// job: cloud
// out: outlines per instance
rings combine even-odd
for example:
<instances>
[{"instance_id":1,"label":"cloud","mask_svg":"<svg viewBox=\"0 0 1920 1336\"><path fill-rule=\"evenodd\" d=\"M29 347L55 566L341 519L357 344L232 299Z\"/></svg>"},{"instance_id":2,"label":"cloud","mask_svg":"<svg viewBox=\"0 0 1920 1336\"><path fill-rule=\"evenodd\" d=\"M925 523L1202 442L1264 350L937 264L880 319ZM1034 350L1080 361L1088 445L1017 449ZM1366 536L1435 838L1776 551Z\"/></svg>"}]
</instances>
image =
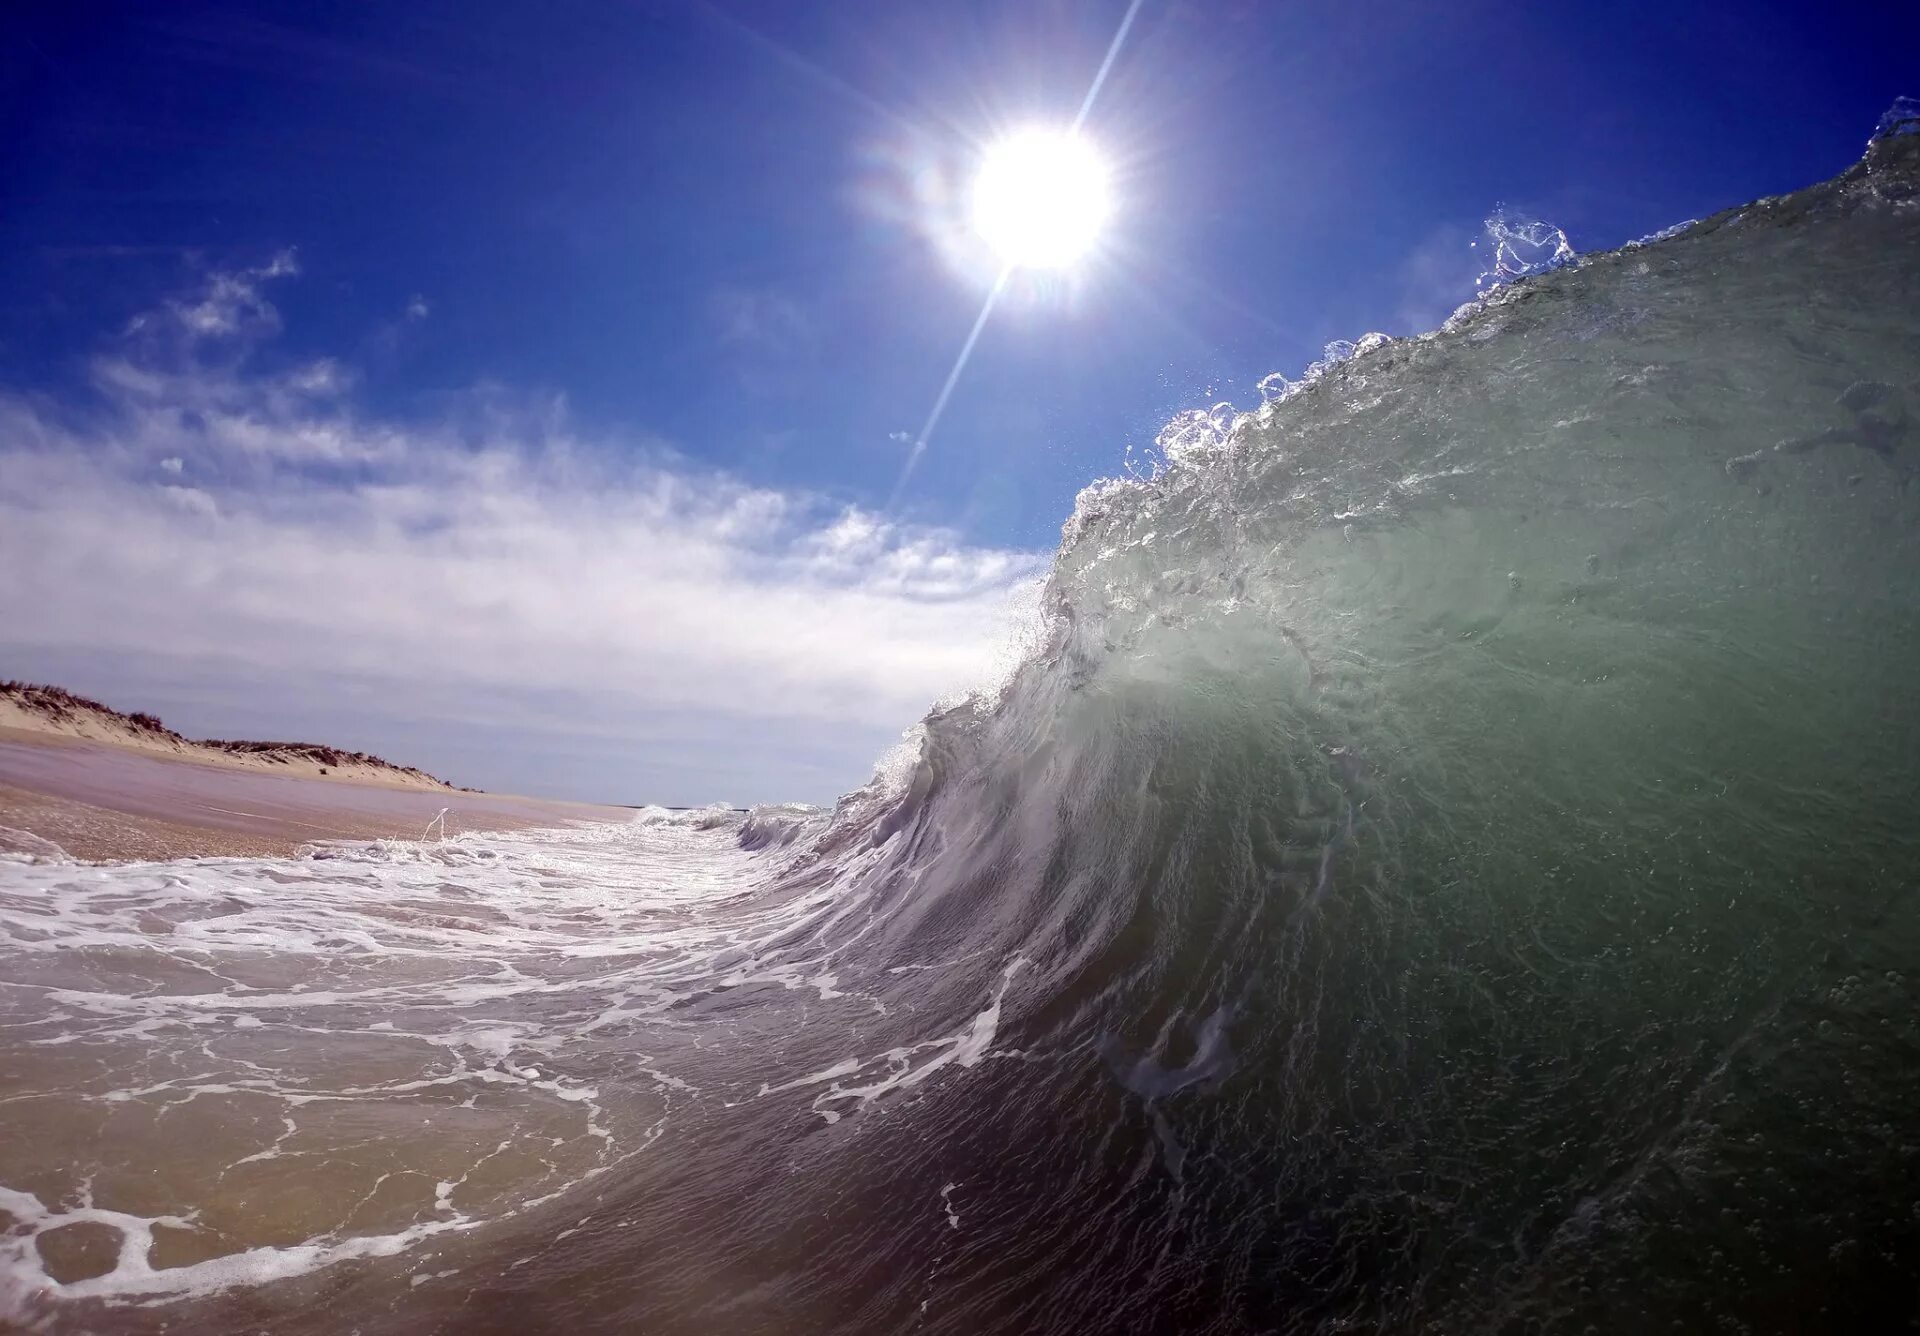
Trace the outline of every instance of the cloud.
<instances>
[{"instance_id":1,"label":"cloud","mask_svg":"<svg viewBox=\"0 0 1920 1336\"><path fill-rule=\"evenodd\" d=\"M417 293L410 295L397 316L379 322L367 335L361 347L361 358L377 369L390 369L407 349L418 341L418 329L432 313L432 305L424 295Z\"/></svg>"},{"instance_id":2,"label":"cloud","mask_svg":"<svg viewBox=\"0 0 1920 1336\"><path fill-rule=\"evenodd\" d=\"M775 289L729 287L716 290L707 301L715 339L715 362L730 369L742 393L757 398L788 397L802 390L816 373L822 333L814 316L795 299Z\"/></svg>"},{"instance_id":3,"label":"cloud","mask_svg":"<svg viewBox=\"0 0 1920 1336\"><path fill-rule=\"evenodd\" d=\"M164 305L92 366L97 405L85 410L37 396L0 396L0 565L0 618L12 653L63 664L165 664L176 679L190 662L195 689L250 682L248 709L271 712L270 694L339 703L342 720L375 699L415 726L420 711L523 736L529 758L564 737L594 736L596 719L621 720L618 742L642 754L623 772L617 749L559 784L582 797L629 797L589 785L639 773L659 787L640 798L779 797L790 780L815 799L860 780L874 749L943 697L991 673L1011 605L1041 570L1038 555L969 543L951 530L905 526L864 509L699 468L651 437L604 439L577 430L560 403L479 390L437 423L389 422L358 409L351 370L329 359L272 371L195 356L196 341L276 328L262 285L293 270L275 267L210 276L200 291ZM481 783L513 786L512 754L498 754ZM726 793L673 787L677 775L733 785ZM673 752L654 747L661 719L677 721ZM197 483L153 482L155 468Z\"/></svg>"},{"instance_id":4,"label":"cloud","mask_svg":"<svg viewBox=\"0 0 1920 1336\"><path fill-rule=\"evenodd\" d=\"M814 336L813 322L804 309L791 298L770 289L723 288L712 295L710 305L717 332L725 345L761 352L786 352L810 341Z\"/></svg>"},{"instance_id":5,"label":"cloud","mask_svg":"<svg viewBox=\"0 0 1920 1336\"><path fill-rule=\"evenodd\" d=\"M908 445L913 444L914 436L908 431L895 431L888 434L888 439L895 444Z\"/></svg>"},{"instance_id":6,"label":"cloud","mask_svg":"<svg viewBox=\"0 0 1920 1336\"><path fill-rule=\"evenodd\" d=\"M164 314L178 331L190 339L213 338L243 334L259 336L279 329L278 313L261 294L261 286L267 281L298 273L296 252L289 250L278 253L264 265L255 268L211 273L202 287L189 297L168 302L163 313L149 313L136 317L130 326L129 333L155 329L158 315Z\"/></svg>"}]
</instances>

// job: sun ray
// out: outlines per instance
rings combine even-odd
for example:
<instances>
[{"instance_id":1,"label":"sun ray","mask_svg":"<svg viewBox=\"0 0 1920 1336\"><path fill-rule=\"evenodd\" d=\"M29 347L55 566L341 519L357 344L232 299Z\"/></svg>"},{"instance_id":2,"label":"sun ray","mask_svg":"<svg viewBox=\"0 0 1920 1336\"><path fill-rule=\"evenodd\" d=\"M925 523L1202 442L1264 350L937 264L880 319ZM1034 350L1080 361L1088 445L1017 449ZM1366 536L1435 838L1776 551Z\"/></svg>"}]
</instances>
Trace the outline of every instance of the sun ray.
<instances>
[{"instance_id":1,"label":"sun ray","mask_svg":"<svg viewBox=\"0 0 1920 1336\"><path fill-rule=\"evenodd\" d=\"M999 272L921 430L916 437L886 506L888 512L894 509L914 469L926 451L930 438L953 393L997 303L1019 262L1008 258ZM1080 143L1080 133L1113 66L1144 0L1131 0L1066 136L1069 141ZM1105 220L1105 202L1091 232L1095 237ZM1095 156L1094 163L1099 168L1100 186L1105 189L1104 171Z\"/></svg>"}]
</instances>

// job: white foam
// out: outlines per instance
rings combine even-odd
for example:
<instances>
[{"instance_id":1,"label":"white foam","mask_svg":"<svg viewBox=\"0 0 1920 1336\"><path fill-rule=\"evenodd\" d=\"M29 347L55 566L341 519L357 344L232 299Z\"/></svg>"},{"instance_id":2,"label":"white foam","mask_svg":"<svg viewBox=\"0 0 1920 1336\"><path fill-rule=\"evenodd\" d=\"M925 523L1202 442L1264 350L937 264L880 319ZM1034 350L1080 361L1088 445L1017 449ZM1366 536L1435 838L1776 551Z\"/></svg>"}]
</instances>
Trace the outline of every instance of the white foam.
<instances>
[{"instance_id":1,"label":"white foam","mask_svg":"<svg viewBox=\"0 0 1920 1336\"><path fill-rule=\"evenodd\" d=\"M144 1300L213 1294L230 1288L288 1278L349 1259L394 1256L428 1237L473 1227L477 1222L465 1217L419 1224L398 1232L282 1247L262 1247L178 1267L154 1269L148 1260L155 1226L193 1230L193 1218L172 1215L142 1216L89 1206L51 1210L31 1194L0 1187L0 1206L19 1223L0 1239L0 1316L25 1316L36 1301L135 1298ZM97 1277L60 1283L47 1273L34 1240L38 1234L82 1221L105 1224L119 1231L121 1240L116 1265Z\"/></svg>"},{"instance_id":2,"label":"white foam","mask_svg":"<svg viewBox=\"0 0 1920 1336\"><path fill-rule=\"evenodd\" d=\"M824 1083L830 1087L813 1100L813 1109L828 1123L838 1122L843 1112L830 1106L842 1100L864 1105L889 1093L917 1086L950 1065L971 1069L987 1055L998 1028L1003 1000L1012 978L1026 962L1017 955L1006 966L987 1005L958 1033L888 1050L868 1058L850 1057L822 1070L782 1083L761 1085L761 1096ZM842 1079L873 1071L876 1078L863 1085L842 1085ZM923 1061L915 1061L923 1052L934 1055Z\"/></svg>"},{"instance_id":3,"label":"white foam","mask_svg":"<svg viewBox=\"0 0 1920 1336\"><path fill-rule=\"evenodd\" d=\"M144 1153L168 1154L167 1114L186 1109L232 1144L173 1167L176 1179L205 1160L205 1177L164 1214L142 1215L39 1185L81 1169L6 1154L6 1113L0 1112L0 1178L32 1171L39 1194L0 1186L0 1204L17 1222L0 1243L0 1320L72 1299L156 1303L284 1278L351 1259L391 1257L438 1236L482 1227L557 1199L651 1146L698 1088L648 1052L683 1032L676 1007L716 989L768 983L857 1011L879 1006L848 984L835 956L872 927L873 909L848 902L844 881L766 892L799 848L740 849L733 835L740 813L709 809L561 831L461 835L425 844L328 845L296 860L228 859L105 867L13 859L0 865L0 1063L40 1051L74 1055L71 1087L25 1092L42 1110L110 1106L130 1134L94 1146L110 1184ZM420 1128L389 1146L401 1167L366 1179L358 1201L379 1219L336 1225L295 1246L246 1246L243 1229L234 1253L173 1268L151 1265L155 1228L207 1229L230 1176L328 1163L337 1109L403 1106L420 1101ZM59 1284L47 1272L36 1237L83 1220L112 1226L121 1238L116 1264L103 1276ZM925 1069L969 1063L993 1030L975 1023ZM508 1136L468 1146L474 1127L512 1129ZM406 1166L442 1164L453 1155L465 1169L437 1174ZM438 1116L461 1109L478 1122Z\"/></svg>"}]
</instances>

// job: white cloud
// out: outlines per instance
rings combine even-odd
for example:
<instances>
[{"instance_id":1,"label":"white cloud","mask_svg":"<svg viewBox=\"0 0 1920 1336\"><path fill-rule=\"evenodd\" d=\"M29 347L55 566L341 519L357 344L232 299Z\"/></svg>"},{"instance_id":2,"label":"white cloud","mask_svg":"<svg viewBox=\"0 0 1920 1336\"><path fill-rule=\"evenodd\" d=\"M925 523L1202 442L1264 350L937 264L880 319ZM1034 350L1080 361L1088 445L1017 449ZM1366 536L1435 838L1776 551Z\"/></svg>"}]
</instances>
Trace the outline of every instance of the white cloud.
<instances>
[{"instance_id":1,"label":"white cloud","mask_svg":"<svg viewBox=\"0 0 1920 1336\"><path fill-rule=\"evenodd\" d=\"M279 327L277 312L259 291L264 282L298 273L297 257L291 249L277 254L263 266L235 271L217 271L209 275L203 286L190 296L168 302L164 313L191 339L270 333ZM152 313L138 317L130 324L130 333L154 328L155 318Z\"/></svg>"},{"instance_id":2,"label":"white cloud","mask_svg":"<svg viewBox=\"0 0 1920 1336\"><path fill-rule=\"evenodd\" d=\"M330 360L275 374L127 350L99 360L93 382L106 407L81 421L36 397L0 396L0 566L0 618L8 644L52 660L201 662L216 654L233 680L278 683L285 693L327 693L350 681L470 717L484 697L489 719L508 729L556 732L548 702L561 696L619 718L695 717L729 764L702 770L768 788L732 797L775 797L779 776L815 773L778 749L844 730L867 746L917 719L935 698L966 687L992 670L1012 593L1040 571L1037 555L970 544L951 531L903 526L866 510L697 469L652 441L588 440L569 426L563 404L516 404L496 393L476 393L455 421L401 426L356 411L350 372ZM212 276L203 292L164 307L141 327L169 320L187 334L268 329L276 319L259 285L291 268ZM198 486L152 483L155 466L173 475L189 466Z\"/></svg>"},{"instance_id":3,"label":"white cloud","mask_svg":"<svg viewBox=\"0 0 1920 1336\"><path fill-rule=\"evenodd\" d=\"M212 496L201 489L174 485L160 485L157 489L158 496L167 504L177 509L200 517L211 518L218 515L218 505Z\"/></svg>"}]
</instances>

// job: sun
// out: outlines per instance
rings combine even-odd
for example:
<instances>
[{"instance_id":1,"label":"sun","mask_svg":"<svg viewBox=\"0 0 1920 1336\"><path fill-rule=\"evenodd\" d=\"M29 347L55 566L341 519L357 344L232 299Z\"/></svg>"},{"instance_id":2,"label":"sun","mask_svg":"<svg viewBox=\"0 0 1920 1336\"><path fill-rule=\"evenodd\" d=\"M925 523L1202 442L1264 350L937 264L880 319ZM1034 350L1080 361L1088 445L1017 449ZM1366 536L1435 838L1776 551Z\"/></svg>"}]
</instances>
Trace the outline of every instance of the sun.
<instances>
[{"instance_id":1,"label":"sun","mask_svg":"<svg viewBox=\"0 0 1920 1336\"><path fill-rule=\"evenodd\" d=\"M1033 127L1013 134L987 148L973 190L973 223L976 231L1008 267L1053 268L1068 266L1084 257L1097 243L1112 213L1108 167L1096 148L1078 132Z\"/></svg>"}]
</instances>

